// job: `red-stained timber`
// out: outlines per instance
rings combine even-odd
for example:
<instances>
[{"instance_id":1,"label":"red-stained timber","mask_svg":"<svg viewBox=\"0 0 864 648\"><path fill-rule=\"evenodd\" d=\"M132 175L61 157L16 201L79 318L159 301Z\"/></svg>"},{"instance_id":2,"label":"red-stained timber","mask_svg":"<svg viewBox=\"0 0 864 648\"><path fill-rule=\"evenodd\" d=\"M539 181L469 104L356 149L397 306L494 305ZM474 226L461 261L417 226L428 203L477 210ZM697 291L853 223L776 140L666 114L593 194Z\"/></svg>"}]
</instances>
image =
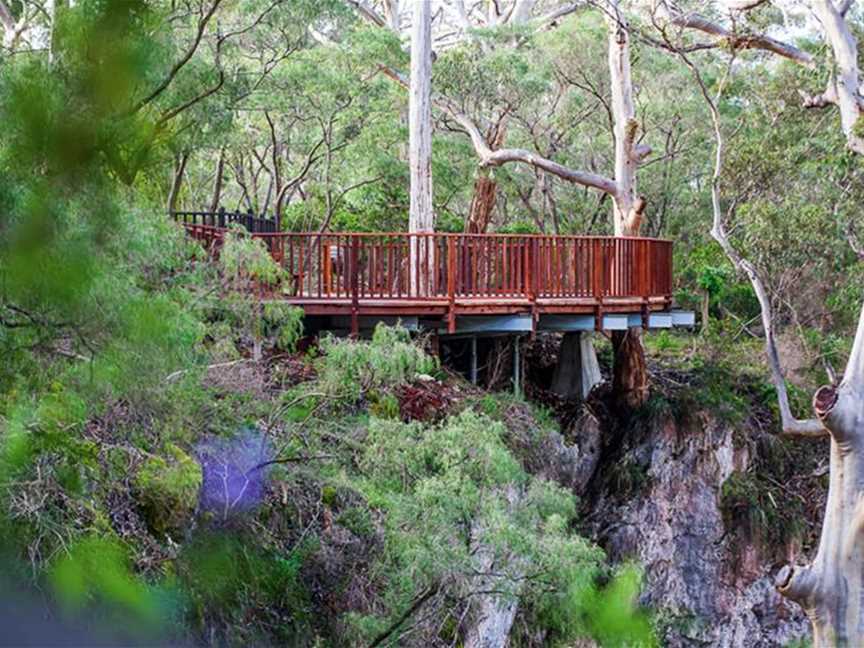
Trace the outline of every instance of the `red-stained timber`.
<instances>
[{"instance_id":1,"label":"red-stained timber","mask_svg":"<svg viewBox=\"0 0 864 648\"><path fill-rule=\"evenodd\" d=\"M350 315L355 323L359 315L387 315L445 317L451 333L454 329L456 315L522 313L589 314L623 312L642 313L667 309L672 301L672 241L652 238L432 233L332 233L255 232L250 236L261 241L286 271L287 279L280 293L271 296L304 308L309 315ZM217 254L226 234L223 227L186 223L184 228L213 254ZM418 255L422 272L410 272L411 251Z\"/></svg>"}]
</instances>

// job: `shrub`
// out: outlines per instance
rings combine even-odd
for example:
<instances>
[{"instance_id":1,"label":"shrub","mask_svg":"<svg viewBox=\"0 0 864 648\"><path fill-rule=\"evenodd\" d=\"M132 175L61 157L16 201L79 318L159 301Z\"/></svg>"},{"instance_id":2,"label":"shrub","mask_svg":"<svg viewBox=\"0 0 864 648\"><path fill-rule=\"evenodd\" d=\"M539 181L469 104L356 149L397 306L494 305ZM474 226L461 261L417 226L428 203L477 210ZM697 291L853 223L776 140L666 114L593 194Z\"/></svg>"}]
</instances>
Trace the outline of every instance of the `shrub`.
<instances>
[{"instance_id":1,"label":"shrub","mask_svg":"<svg viewBox=\"0 0 864 648\"><path fill-rule=\"evenodd\" d=\"M242 284L245 289L247 282L254 281L269 286L277 284L282 278L284 273L280 265L274 260L261 240L252 238L245 229L238 225L234 225L227 233L219 257L220 267L227 282L235 284Z\"/></svg>"},{"instance_id":2,"label":"shrub","mask_svg":"<svg viewBox=\"0 0 864 648\"><path fill-rule=\"evenodd\" d=\"M391 388L411 381L419 375L434 372L438 367L437 360L426 354L419 344L412 340L408 331L401 326L389 327L380 323L376 328L371 341L351 341L330 336L323 338L321 345L323 355L319 363L319 384L326 392L348 395L358 398L371 389L382 389Z\"/></svg>"},{"instance_id":3,"label":"shrub","mask_svg":"<svg viewBox=\"0 0 864 648\"><path fill-rule=\"evenodd\" d=\"M477 579L477 541L494 555L495 572L502 575L496 586L545 612L557 607L572 588L592 582L603 552L571 531L569 525L576 512L576 498L553 483L527 475L504 443L505 426L469 409L437 426L372 419L360 467L362 474L358 486L372 508L383 512L385 547L374 572L386 588L381 597L386 604L382 618L354 618L359 630L371 635L409 606L421 590L438 585L448 588L454 597L470 597L473 591L484 587ZM529 563L533 578L523 579L522 568Z\"/></svg>"},{"instance_id":4,"label":"shrub","mask_svg":"<svg viewBox=\"0 0 864 648\"><path fill-rule=\"evenodd\" d=\"M267 343L291 352L302 335L302 310L277 301L264 301L263 290L277 290L285 275L284 270L271 256L262 241L250 237L243 229L239 227L228 232L219 259L222 277L227 294L220 306L227 306L227 314L231 325L227 332L238 331L252 340L254 359L260 359L263 345ZM217 337L215 346L231 348ZM211 327L212 332L218 331L217 327Z\"/></svg>"},{"instance_id":5,"label":"shrub","mask_svg":"<svg viewBox=\"0 0 864 648\"><path fill-rule=\"evenodd\" d=\"M135 486L147 514L148 523L153 530L160 534L181 530L195 511L203 478L201 465L175 444L168 444L165 449L165 456L154 456L147 459L136 473Z\"/></svg>"}]
</instances>

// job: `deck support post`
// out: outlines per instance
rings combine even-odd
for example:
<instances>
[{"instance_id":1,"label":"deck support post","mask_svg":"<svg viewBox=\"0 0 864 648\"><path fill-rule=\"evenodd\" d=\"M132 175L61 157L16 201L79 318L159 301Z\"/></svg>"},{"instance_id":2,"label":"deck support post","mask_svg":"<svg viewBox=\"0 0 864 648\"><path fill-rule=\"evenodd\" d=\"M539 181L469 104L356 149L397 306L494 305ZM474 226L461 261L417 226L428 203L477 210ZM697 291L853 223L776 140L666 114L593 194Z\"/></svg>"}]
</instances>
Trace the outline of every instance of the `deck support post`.
<instances>
[{"instance_id":1,"label":"deck support post","mask_svg":"<svg viewBox=\"0 0 864 648\"><path fill-rule=\"evenodd\" d=\"M351 335L355 338L359 336L359 287L358 268L359 246L359 238L355 236L352 238L350 266L350 275L352 297L351 310Z\"/></svg>"},{"instance_id":2,"label":"deck support post","mask_svg":"<svg viewBox=\"0 0 864 648\"><path fill-rule=\"evenodd\" d=\"M429 342L429 349L431 354L436 357L440 358L441 351L440 350L440 339L437 333L433 332L428 338Z\"/></svg>"},{"instance_id":3,"label":"deck support post","mask_svg":"<svg viewBox=\"0 0 864 648\"><path fill-rule=\"evenodd\" d=\"M539 319L539 312L537 306L538 295L540 291L539 280L539 239L533 238L530 242L529 253L530 257L527 265L530 270L530 275L529 288L530 286L529 298L531 302L531 315L532 319L531 336L531 340L535 340L537 326Z\"/></svg>"},{"instance_id":4,"label":"deck support post","mask_svg":"<svg viewBox=\"0 0 864 648\"><path fill-rule=\"evenodd\" d=\"M513 353L513 387L515 396L521 398L522 394L522 367L520 345L520 340L519 336L514 336Z\"/></svg>"},{"instance_id":5,"label":"deck support post","mask_svg":"<svg viewBox=\"0 0 864 648\"><path fill-rule=\"evenodd\" d=\"M477 338L475 335L470 338L470 379L472 384L477 385L478 381L478 361Z\"/></svg>"},{"instance_id":6,"label":"deck support post","mask_svg":"<svg viewBox=\"0 0 864 648\"><path fill-rule=\"evenodd\" d=\"M448 311L447 315L448 329L448 334L454 334L456 330L455 297L456 271L456 251L455 238L450 235L447 239L447 280L448 302Z\"/></svg>"},{"instance_id":7,"label":"deck support post","mask_svg":"<svg viewBox=\"0 0 864 648\"><path fill-rule=\"evenodd\" d=\"M551 385L551 390L563 398L585 400L593 387L603 381L593 343L592 333L585 331L580 332L568 332L563 337Z\"/></svg>"}]
</instances>

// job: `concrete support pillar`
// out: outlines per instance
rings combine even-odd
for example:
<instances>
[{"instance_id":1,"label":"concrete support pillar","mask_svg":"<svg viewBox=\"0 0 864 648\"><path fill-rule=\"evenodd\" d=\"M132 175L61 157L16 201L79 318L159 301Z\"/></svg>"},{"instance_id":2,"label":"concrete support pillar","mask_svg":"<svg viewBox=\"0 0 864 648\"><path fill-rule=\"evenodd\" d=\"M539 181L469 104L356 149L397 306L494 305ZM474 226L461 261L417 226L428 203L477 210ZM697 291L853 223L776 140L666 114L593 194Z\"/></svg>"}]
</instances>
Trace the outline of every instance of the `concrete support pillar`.
<instances>
[{"instance_id":1,"label":"concrete support pillar","mask_svg":"<svg viewBox=\"0 0 864 648\"><path fill-rule=\"evenodd\" d=\"M599 365L593 344L591 332L569 332L564 335L559 353L558 362L552 379L551 390L564 398L584 400L595 385L602 382Z\"/></svg>"}]
</instances>

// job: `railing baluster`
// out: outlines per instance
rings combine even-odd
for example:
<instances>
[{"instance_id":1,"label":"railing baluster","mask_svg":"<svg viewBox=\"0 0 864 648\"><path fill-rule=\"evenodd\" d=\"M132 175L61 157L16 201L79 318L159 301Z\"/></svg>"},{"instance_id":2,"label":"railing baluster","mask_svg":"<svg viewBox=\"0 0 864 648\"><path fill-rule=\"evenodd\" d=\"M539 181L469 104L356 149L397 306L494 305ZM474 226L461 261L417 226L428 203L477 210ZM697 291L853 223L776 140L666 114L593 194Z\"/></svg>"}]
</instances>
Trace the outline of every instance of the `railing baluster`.
<instances>
[{"instance_id":1,"label":"railing baluster","mask_svg":"<svg viewBox=\"0 0 864 648\"><path fill-rule=\"evenodd\" d=\"M477 313L486 313L496 297L528 300L532 313L544 312L537 299L560 301L552 307L573 306L575 312L586 312L574 299L593 297L600 307L606 298L629 299L626 303L642 310L671 300L673 248L670 241L632 237L590 237L545 235L404 233L295 233L276 231L272 222L250 214L234 214L219 212L173 212L170 216L215 257L223 244L225 228L216 226L216 222L240 222L253 229L252 239L262 239L273 259L284 268L290 285L283 293L288 300L351 299L351 313L357 312L362 299L371 298L396 308L403 300L436 300L447 305L448 329L455 320L456 302L464 299L466 311L474 305Z\"/></svg>"}]
</instances>

